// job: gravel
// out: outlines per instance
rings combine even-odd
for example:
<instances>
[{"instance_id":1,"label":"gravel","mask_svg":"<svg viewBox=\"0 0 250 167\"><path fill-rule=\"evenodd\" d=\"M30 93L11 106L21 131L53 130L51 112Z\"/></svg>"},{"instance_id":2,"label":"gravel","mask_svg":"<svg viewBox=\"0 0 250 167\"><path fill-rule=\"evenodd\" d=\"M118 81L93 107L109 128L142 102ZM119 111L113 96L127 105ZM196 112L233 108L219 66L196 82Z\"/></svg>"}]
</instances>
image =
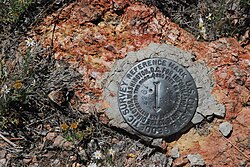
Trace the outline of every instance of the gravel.
<instances>
[{"instance_id":1,"label":"gravel","mask_svg":"<svg viewBox=\"0 0 250 167\"><path fill-rule=\"evenodd\" d=\"M155 166L160 167L165 167L167 163L167 159L166 155L162 153L156 152L155 154L150 157L150 162L149 167L157 167Z\"/></svg>"}]
</instances>

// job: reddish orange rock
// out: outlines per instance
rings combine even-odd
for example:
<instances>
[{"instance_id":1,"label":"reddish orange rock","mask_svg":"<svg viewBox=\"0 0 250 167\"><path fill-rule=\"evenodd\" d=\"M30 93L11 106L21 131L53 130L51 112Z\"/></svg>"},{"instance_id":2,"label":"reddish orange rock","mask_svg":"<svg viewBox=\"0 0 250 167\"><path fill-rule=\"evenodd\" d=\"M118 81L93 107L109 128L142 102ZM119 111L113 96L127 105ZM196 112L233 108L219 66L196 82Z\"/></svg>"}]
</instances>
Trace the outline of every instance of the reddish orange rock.
<instances>
[{"instance_id":1,"label":"reddish orange rock","mask_svg":"<svg viewBox=\"0 0 250 167\"><path fill-rule=\"evenodd\" d=\"M193 147L183 151L181 154L185 155L189 153L197 153L201 154L206 162L206 165L221 166L233 166L241 164L239 160L243 160L247 161L250 156L250 150L248 149L248 145L250 133L250 126L246 126L250 124L250 117L249 113L250 109L249 107L245 107L239 112L237 117L232 123L233 127L233 131L231 135L228 139L224 138L222 134L217 130L218 126L213 128L213 130L207 138L203 138L202 142L199 141L199 145L194 145Z\"/></svg>"},{"instance_id":2,"label":"reddish orange rock","mask_svg":"<svg viewBox=\"0 0 250 167\"><path fill-rule=\"evenodd\" d=\"M78 85L76 94L84 105L82 108L84 113L88 108L87 104L96 104L100 102L102 95L102 89L98 80L106 71L110 70L116 59L120 59L126 56L129 51L139 50L153 42L158 43L167 43L178 47L195 55L197 61L204 61L209 68L213 71L214 85L212 93L218 101L226 106L226 120L232 123L233 127L233 133L227 140L216 130L219 122L212 123L209 136L200 136L191 131L181 137L175 144L181 146L181 155L186 155L190 153L198 153L202 155L207 165L220 166L237 166L249 157L249 150L247 146L248 139L250 135L249 125L250 77L250 44L246 45L244 49L237 40L233 38L222 38L212 42L203 42L197 41L195 37L178 26L167 18L157 9L140 3L127 0L116 0L112 2L108 0L94 1L81 0L66 7L45 18L43 22L37 27L34 27L33 38L40 42L45 48L52 47L55 59L67 61L83 75L82 80L82 85ZM97 78L93 77L93 73L98 74ZM107 122L104 118L102 115L102 121ZM51 46L53 38L53 47Z\"/></svg>"}]
</instances>

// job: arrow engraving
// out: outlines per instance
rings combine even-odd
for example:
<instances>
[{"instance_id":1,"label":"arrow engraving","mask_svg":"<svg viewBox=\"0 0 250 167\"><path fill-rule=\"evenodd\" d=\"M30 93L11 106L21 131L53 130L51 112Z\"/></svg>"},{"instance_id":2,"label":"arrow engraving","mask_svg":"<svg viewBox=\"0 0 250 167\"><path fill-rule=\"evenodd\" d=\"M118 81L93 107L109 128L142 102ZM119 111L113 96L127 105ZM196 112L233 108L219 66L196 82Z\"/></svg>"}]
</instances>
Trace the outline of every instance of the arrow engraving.
<instances>
[{"instance_id":1,"label":"arrow engraving","mask_svg":"<svg viewBox=\"0 0 250 167\"><path fill-rule=\"evenodd\" d=\"M158 81L154 82L153 82L155 89L155 106L152 108L156 111L154 112L158 112L162 109L159 107L159 95L158 91L159 87L158 89L160 82Z\"/></svg>"}]
</instances>

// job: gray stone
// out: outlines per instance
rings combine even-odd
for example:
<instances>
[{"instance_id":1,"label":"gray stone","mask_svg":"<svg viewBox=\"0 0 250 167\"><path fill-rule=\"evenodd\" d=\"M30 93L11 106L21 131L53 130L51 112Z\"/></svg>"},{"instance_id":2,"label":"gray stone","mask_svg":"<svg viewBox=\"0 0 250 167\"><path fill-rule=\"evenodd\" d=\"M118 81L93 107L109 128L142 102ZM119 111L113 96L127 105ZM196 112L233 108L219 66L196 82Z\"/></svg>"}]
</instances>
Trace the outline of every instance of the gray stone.
<instances>
[{"instance_id":1,"label":"gray stone","mask_svg":"<svg viewBox=\"0 0 250 167\"><path fill-rule=\"evenodd\" d=\"M224 122L219 125L219 130L223 135L223 136L227 137L232 131L233 129L232 125L228 122Z\"/></svg>"},{"instance_id":2,"label":"gray stone","mask_svg":"<svg viewBox=\"0 0 250 167\"><path fill-rule=\"evenodd\" d=\"M55 159L52 163L52 166L57 167L59 167L61 164L59 159Z\"/></svg>"},{"instance_id":3,"label":"gray stone","mask_svg":"<svg viewBox=\"0 0 250 167\"><path fill-rule=\"evenodd\" d=\"M204 116L203 116L199 113L197 111L191 121L193 124L196 124L200 123L204 120Z\"/></svg>"},{"instance_id":4,"label":"gray stone","mask_svg":"<svg viewBox=\"0 0 250 167\"><path fill-rule=\"evenodd\" d=\"M174 158L179 158L180 157L179 150L177 147L173 147L170 153L171 157Z\"/></svg>"},{"instance_id":5,"label":"gray stone","mask_svg":"<svg viewBox=\"0 0 250 167\"><path fill-rule=\"evenodd\" d=\"M149 167L165 167L167 163L167 159L166 155L159 152L157 152L149 158L150 162Z\"/></svg>"},{"instance_id":6,"label":"gray stone","mask_svg":"<svg viewBox=\"0 0 250 167\"><path fill-rule=\"evenodd\" d=\"M24 164L29 164L32 160L32 158L24 158L23 161Z\"/></svg>"},{"instance_id":7,"label":"gray stone","mask_svg":"<svg viewBox=\"0 0 250 167\"><path fill-rule=\"evenodd\" d=\"M78 152L79 156L82 161L87 161L88 160L88 156L85 150L83 149Z\"/></svg>"},{"instance_id":8,"label":"gray stone","mask_svg":"<svg viewBox=\"0 0 250 167\"><path fill-rule=\"evenodd\" d=\"M239 162L238 167L246 167L248 162L245 160L243 160Z\"/></svg>"},{"instance_id":9,"label":"gray stone","mask_svg":"<svg viewBox=\"0 0 250 167\"><path fill-rule=\"evenodd\" d=\"M7 153L7 152L8 151L2 150L0 152L0 159L6 158L5 157Z\"/></svg>"},{"instance_id":10,"label":"gray stone","mask_svg":"<svg viewBox=\"0 0 250 167\"><path fill-rule=\"evenodd\" d=\"M113 145L113 148L115 152L120 152L124 150L126 142L124 141L119 141L119 142Z\"/></svg>"},{"instance_id":11,"label":"gray stone","mask_svg":"<svg viewBox=\"0 0 250 167\"><path fill-rule=\"evenodd\" d=\"M205 162L200 154L189 154L187 157L189 161L191 166L204 166L205 164Z\"/></svg>"},{"instance_id":12,"label":"gray stone","mask_svg":"<svg viewBox=\"0 0 250 167\"><path fill-rule=\"evenodd\" d=\"M65 141L62 146L63 149L69 151L75 148L74 147L74 146L72 142L66 141Z\"/></svg>"},{"instance_id":13,"label":"gray stone","mask_svg":"<svg viewBox=\"0 0 250 167\"><path fill-rule=\"evenodd\" d=\"M215 116L221 117L219 118L224 117L226 112L225 107L224 105L220 104L215 100L213 96L211 96L210 91L206 93L208 93L206 96L202 90L198 90L199 96L199 105L198 105L196 113L192 120L192 123L195 124L202 122L202 121L205 117L206 118L216 115ZM203 119L202 118L200 117L203 117Z\"/></svg>"},{"instance_id":14,"label":"gray stone","mask_svg":"<svg viewBox=\"0 0 250 167\"><path fill-rule=\"evenodd\" d=\"M147 58L159 57L171 59L182 65L187 68L187 69L193 77L195 81L196 85L198 89L199 99L198 107L195 115L191 122L194 124L200 123L205 118L216 115L220 117L224 117L225 113L225 107L222 105L217 103L211 94L211 91L213 87L212 71L203 62L197 61L192 61L193 55L184 51L183 51L176 47L165 44L160 44L152 43L148 46L136 52L129 52L125 58L120 60L116 61L111 68L111 71L106 73L100 81L103 86L104 92L103 96L103 100L109 103L110 107L104 110L110 121L108 125L122 129L147 141L152 141L151 137L144 136L139 133L131 128L124 120L119 110L117 99L117 94L119 83L123 77L126 72L136 63Z\"/></svg>"},{"instance_id":15,"label":"gray stone","mask_svg":"<svg viewBox=\"0 0 250 167\"><path fill-rule=\"evenodd\" d=\"M62 146L65 141L65 139L60 135L58 135L55 139L53 145L55 147L62 147Z\"/></svg>"},{"instance_id":16,"label":"gray stone","mask_svg":"<svg viewBox=\"0 0 250 167\"><path fill-rule=\"evenodd\" d=\"M224 118L226 113L226 109L224 105L218 103L217 106L217 108L213 108L212 106L214 114L215 115L219 117Z\"/></svg>"},{"instance_id":17,"label":"gray stone","mask_svg":"<svg viewBox=\"0 0 250 167\"><path fill-rule=\"evenodd\" d=\"M0 167L3 167L7 165L6 163L6 159L4 158L5 159L0 159Z\"/></svg>"},{"instance_id":18,"label":"gray stone","mask_svg":"<svg viewBox=\"0 0 250 167\"><path fill-rule=\"evenodd\" d=\"M51 141L56 137L56 133L54 132L49 132L48 134L47 132L46 139Z\"/></svg>"},{"instance_id":19,"label":"gray stone","mask_svg":"<svg viewBox=\"0 0 250 167\"><path fill-rule=\"evenodd\" d=\"M170 157L168 158L167 167L171 167L173 163L173 158Z\"/></svg>"},{"instance_id":20,"label":"gray stone","mask_svg":"<svg viewBox=\"0 0 250 167\"><path fill-rule=\"evenodd\" d=\"M29 165L29 167L38 167L40 165L38 163L34 163L34 164Z\"/></svg>"},{"instance_id":21,"label":"gray stone","mask_svg":"<svg viewBox=\"0 0 250 167\"><path fill-rule=\"evenodd\" d=\"M156 139L154 139L151 144L151 145L161 147L162 143L162 139L160 138Z\"/></svg>"}]
</instances>

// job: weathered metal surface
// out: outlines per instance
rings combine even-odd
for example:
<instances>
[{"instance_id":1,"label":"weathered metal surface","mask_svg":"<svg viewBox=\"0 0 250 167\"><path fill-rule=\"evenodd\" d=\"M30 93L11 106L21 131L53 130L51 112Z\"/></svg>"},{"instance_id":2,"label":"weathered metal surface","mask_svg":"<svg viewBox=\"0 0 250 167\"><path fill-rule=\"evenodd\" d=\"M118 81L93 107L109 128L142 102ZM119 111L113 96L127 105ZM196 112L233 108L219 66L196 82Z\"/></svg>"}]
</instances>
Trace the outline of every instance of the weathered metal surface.
<instances>
[{"instance_id":1,"label":"weathered metal surface","mask_svg":"<svg viewBox=\"0 0 250 167\"><path fill-rule=\"evenodd\" d=\"M198 92L194 80L190 74L183 66L172 60L164 58L150 58L152 59L147 59L140 62L135 65L125 74L120 83L118 93L118 100L120 112L127 123L136 130L145 135L153 137L159 137L168 136L178 132L188 124L192 118L196 110L198 103Z\"/></svg>"}]
</instances>

